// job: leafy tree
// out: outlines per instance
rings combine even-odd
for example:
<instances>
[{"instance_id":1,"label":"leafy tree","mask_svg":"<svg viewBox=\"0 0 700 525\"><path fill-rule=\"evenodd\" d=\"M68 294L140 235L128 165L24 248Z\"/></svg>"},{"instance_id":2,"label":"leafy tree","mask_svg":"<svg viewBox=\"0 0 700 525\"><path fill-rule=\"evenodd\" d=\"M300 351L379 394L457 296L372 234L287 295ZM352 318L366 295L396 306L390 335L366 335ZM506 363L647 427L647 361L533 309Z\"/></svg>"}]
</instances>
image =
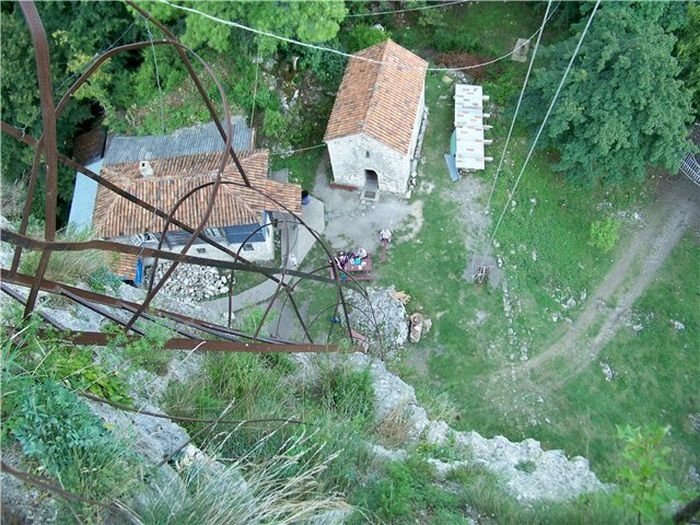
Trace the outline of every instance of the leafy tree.
<instances>
[{"instance_id":1,"label":"leafy tree","mask_svg":"<svg viewBox=\"0 0 700 525\"><path fill-rule=\"evenodd\" d=\"M55 99L59 98L91 58L99 51L106 48L129 28L132 18L121 3L113 2L46 2L37 4L49 41ZM37 138L41 133L42 127L35 62L29 33L17 2L3 2L0 8L2 12L0 38L2 50L0 65L3 73L0 100L2 119L25 130ZM63 154L71 155L73 139L82 126L95 118L92 97L84 97L80 95L71 101L57 123L58 147ZM29 173L33 155L32 150L9 137L3 137L1 154L3 182L19 181ZM67 217L74 181L74 171L61 167L58 182L58 206L59 222ZM43 211L43 176L40 181L34 202L35 212ZM108 63L101 75L110 75L121 67L125 57ZM96 89L93 85L87 87L86 93Z\"/></svg>"},{"instance_id":2,"label":"leafy tree","mask_svg":"<svg viewBox=\"0 0 700 525\"><path fill-rule=\"evenodd\" d=\"M674 170L687 147L686 138L690 112L690 92L678 78L681 69L672 54L676 38L670 33L682 23L683 13L673 4L643 3L607 3L600 8L590 28L546 128L541 145L557 148L561 158L556 168L575 181L590 183L599 182L618 183L627 179L643 179L648 164ZM533 125L540 122L583 29L583 22L573 25L573 34L568 38L551 46L543 52L547 66L536 71L528 101L528 118ZM588 4L581 9L591 9Z\"/></svg>"},{"instance_id":3,"label":"leafy tree","mask_svg":"<svg viewBox=\"0 0 700 525\"><path fill-rule=\"evenodd\" d=\"M200 2L190 1L183 4L216 17L235 22L285 37L298 39L310 43L325 42L335 37L347 12L343 2L339 0L300 2L287 1L267 2ZM195 13L184 12L160 2L150 2L144 5L154 16L164 21L181 20L184 16L186 28L182 36L183 42L194 47L207 46L219 52L229 52L234 34L243 31L214 21ZM281 41L262 36L255 37L262 54L267 55L277 50Z\"/></svg>"},{"instance_id":4,"label":"leafy tree","mask_svg":"<svg viewBox=\"0 0 700 525\"><path fill-rule=\"evenodd\" d=\"M624 444L622 455L623 465L618 475L619 489L614 500L620 507L633 509L637 515L638 525L643 522L658 523L663 520L664 508L672 501L678 497L678 490L667 482L663 477L664 473L670 468L667 462L667 458L671 452L670 448L663 445L663 440L669 431L670 427L657 428L644 430L627 425L617 428L618 438L622 440Z\"/></svg>"},{"instance_id":5,"label":"leafy tree","mask_svg":"<svg viewBox=\"0 0 700 525\"><path fill-rule=\"evenodd\" d=\"M683 28L679 33L679 39L677 45L677 54L679 62L683 69L681 77L694 94L693 102L695 115L696 120L700 118L700 13L700 4L694 3L689 3L687 7L687 22Z\"/></svg>"},{"instance_id":6,"label":"leafy tree","mask_svg":"<svg viewBox=\"0 0 700 525\"><path fill-rule=\"evenodd\" d=\"M356 52L361 50L367 48L391 38L391 34L387 31L382 30L369 25L362 24L358 24L345 34L341 40L349 52Z\"/></svg>"}]
</instances>

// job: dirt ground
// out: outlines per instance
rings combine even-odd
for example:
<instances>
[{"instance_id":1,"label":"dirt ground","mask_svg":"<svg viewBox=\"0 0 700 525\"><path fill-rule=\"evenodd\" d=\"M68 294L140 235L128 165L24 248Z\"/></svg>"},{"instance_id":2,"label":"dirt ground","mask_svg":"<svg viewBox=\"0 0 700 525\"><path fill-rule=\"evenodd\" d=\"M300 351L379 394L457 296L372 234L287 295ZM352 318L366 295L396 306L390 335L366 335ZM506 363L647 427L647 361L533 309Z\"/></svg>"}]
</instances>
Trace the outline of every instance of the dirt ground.
<instances>
[{"instance_id":1,"label":"dirt ground","mask_svg":"<svg viewBox=\"0 0 700 525\"><path fill-rule=\"evenodd\" d=\"M423 218L421 201L417 200L411 203L403 199L380 193L379 202L360 202L360 191L350 191L331 188L328 183L328 161L325 157L319 164L316 175L316 181L312 195L324 202L326 211L326 228L324 234L335 250L345 250L363 247L371 253L376 253L379 247L379 231L387 227L395 233L406 232L396 238L400 241L405 241L420 230Z\"/></svg>"},{"instance_id":2,"label":"dirt ground","mask_svg":"<svg viewBox=\"0 0 700 525\"><path fill-rule=\"evenodd\" d=\"M525 405L534 406L526 400L532 397L545 397L574 378L590 364L624 324L633 306L662 269L665 262L688 228L700 228L700 189L683 176L663 182L654 201L649 207L647 224L630 236L621 251L622 255L614 264L588 301L587 305L565 334L553 344L528 361L511 365L490 379L493 401L498 405L515 402L510 388L505 391L502 387L505 381L522 394ZM528 378L531 372L537 372L537 387ZM557 367L551 366L556 359Z\"/></svg>"}]
</instances>

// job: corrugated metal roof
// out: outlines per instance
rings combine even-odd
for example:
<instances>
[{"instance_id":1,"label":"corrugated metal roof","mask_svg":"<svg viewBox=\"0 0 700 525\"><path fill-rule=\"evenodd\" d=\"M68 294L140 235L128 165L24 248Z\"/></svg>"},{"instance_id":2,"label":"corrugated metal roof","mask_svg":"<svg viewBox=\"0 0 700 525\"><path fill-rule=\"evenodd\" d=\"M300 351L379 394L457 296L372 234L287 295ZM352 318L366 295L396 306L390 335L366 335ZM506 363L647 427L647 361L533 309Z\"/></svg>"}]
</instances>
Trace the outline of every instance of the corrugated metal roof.
<instances>
[{"instance_id":1,"label":"corrugated metal roof","mask_svg":"<svg viewBox=\"0 0 700 525\"><path fill-rule=\"evenodd\" d=\"M109 136L103 161L103 166L131 162L139 162L144 160L161 159L219 152L223 149L224 143L214 123L214 122L177 130L169 135L136 137L132 136ZM233 147L236 152L252 151L253 130L247 127L244 117L232 117L231 122L233 126Z\"/></svg>"}]
</instances>

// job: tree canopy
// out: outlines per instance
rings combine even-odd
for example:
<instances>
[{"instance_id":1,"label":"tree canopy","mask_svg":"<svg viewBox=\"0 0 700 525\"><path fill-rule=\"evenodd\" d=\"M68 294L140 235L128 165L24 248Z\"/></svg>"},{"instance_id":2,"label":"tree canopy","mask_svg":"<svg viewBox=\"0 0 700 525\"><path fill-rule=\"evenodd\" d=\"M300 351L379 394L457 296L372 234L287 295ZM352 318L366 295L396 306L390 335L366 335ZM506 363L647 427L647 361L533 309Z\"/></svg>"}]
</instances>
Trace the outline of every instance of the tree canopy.
<instances>
[{"instance_id":1,"label":"tree canopy","mask_svg":"<svg viewBox=\"0 0 700 525\"><path fill-rule=\"evenodd\" d=\"M347 12L343 1L339 0L298 2L291 1L277 2L208 2L190 1L182 4L224 20L234 21L243 25L289 38L293 38L312 43L325 42L335 37ZM160 2L149 2L145 6L151 13L162 21L172 21L184 19L186 28L182 36L183 43L196 48L205 45L219 52L230 52L232 40L241 30L211 20L199 14L184 12ZM276 51L281 41L258 35L256 41L262 54L269 54Z\"/></svg>"},{"instance_id":2,"label":"tree canopy","mask_svg":"<svg viewBox=\"0 0 700 525\"><path fill-rule=\"evenodd\" d=\"M690 91L678 77L681 69L673 53L676 40L672 32L683 24L683 11L663 3L604 3L595 17L542 137L544 146L557 149L561 157L556 168L572 180L589 183L602 182L617 183L627 179L643 179L648 165L660 166L674 171L687 148L687 127L692 119ZM583 21L572 26L571 36L550 46L543 53L546 66L536 70L531 86L528 104L528 119L534 125L541 121L583 29ZM587 4L581 9L591 9Z\"/></svg>"},{"instance_id":3,"label":"tree canopy","mask_svg":"<svg viewBox=\"0 0 700 525\"><path fill-rule=\"evenodd\" d=\"M96 53L106 48L128 29L133 20L122 3L114 2L96 3L82 0L81 2L46 2L37 4L49 41L55 99L62 95ZM0 94L2 119L38 138L42 128L35 60L32 50L31 38L18 3L6 2L2 4L1 31L1 45L2 87ZM89 101L72 100L57 123L58 146L61 153L70 154L74 136L81 126L95 117ZM32 149L4 135L2 142L2 176L4 181L17 181L28 173L33 157ZM61 219L67 216L74 179L73 171L62 167L59 172L59 189L58 212ZM105 65L104 75L121 67L122 59L118 58ZM43 177L39 178L38 198L34 201L37 210L42 209Z\"/></svg>"}]
</instances>

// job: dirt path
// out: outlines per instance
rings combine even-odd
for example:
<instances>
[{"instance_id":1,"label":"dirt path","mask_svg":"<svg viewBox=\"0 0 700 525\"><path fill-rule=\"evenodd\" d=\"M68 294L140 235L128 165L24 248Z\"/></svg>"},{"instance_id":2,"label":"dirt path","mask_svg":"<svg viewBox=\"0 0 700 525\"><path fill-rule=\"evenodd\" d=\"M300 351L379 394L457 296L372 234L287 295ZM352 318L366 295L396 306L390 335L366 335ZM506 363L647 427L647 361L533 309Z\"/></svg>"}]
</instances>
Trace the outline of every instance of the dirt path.
<instances>
[{"instance_id":1,"label":"dirt path","mask_svg":"<svg viewBox=\"0 0 700 525\"><path fill-rule=\"evenodd\" d=\"M525 373L538 370L538 384L558 388L581 372L598 354L624 324L626 316L636 301L651 283L688 227L698 225L700 217L700 189L684 178L678 177L672 181L664 183L644 227L632 235L627 242L622 255L614 264L571 329L560 340L522 365L518 372ZM561 357L562 366L548 367L552 360Z\"/></svg>"}]
</instances>

